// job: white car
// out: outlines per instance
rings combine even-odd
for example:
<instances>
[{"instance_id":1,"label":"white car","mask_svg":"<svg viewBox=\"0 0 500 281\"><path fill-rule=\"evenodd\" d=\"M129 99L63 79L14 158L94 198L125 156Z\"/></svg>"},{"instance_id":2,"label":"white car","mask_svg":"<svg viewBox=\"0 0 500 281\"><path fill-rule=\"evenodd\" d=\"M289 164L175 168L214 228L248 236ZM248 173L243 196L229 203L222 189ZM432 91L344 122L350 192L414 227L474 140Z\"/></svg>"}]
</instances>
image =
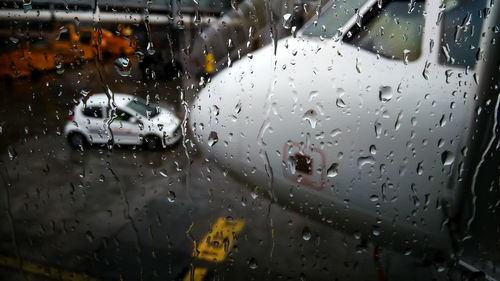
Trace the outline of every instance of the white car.
<instances>
[{"instance_id":1,"label":"white car","mask_svg":"<svg viewBox=\"0 0 500 281\"><path fill-rule=\"evenodd\" d=\"M108 99L107 95L103 94L95 94L86 99L81 99L74 109L72 114L68 118L69 120L65 127L64 132L71 146L78 149L82 149L86 144L103 144L107 143L129 145L144 145L149 149L155 149L170 146L178 142L181 137L181 120L177 117L170 110L151 104L140 98L131 95L123 94L114 94L114 99Z\"/></svg>"}]
</instances>

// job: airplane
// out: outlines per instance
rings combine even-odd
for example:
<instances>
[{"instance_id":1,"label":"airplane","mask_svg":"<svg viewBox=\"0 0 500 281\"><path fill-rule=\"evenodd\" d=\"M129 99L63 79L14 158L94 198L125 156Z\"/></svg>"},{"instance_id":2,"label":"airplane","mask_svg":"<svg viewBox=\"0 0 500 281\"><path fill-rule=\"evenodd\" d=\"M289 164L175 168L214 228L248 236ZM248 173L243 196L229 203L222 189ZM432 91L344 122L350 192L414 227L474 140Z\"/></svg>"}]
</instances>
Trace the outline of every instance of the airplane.
<instances>
[{"instance_id":1,"label":"airplane","mask_svg":"<svg viewBox=\"0 0 500 281\"><path fill-rule=\"evenodd\" d=\"M233 62L262 47L272 42L289 35L296 29L300 28L305 20L313 16L318 1L304 0L271 1L269 2L257 0L244 0L215 22L203 29L199 36L193 37L192 48L186 68L191 76L199 78L204 75L214 74L219 70L225 68ZM269 34L271 27L273 31L273 37Z\"/></svg>"},{"instance_id":2,"label":"airplane","mask_svg":"<svg viewBox=\"0 0 500 281\"><path fill-rule=\"evenodd\" d=\"M403 1L360 0L348 1L329 1L295 36L287 37L263 48L219 71L199 92L189 111L189 123L194 139L204 156L269 196L272 201L324 222L364 240L439 264L457 263L471 271L484 271L491 280L500 279L494 269L479 269L460 253L460 243L468 237L468 226L476 208L474 176L482 152L476 144L489 142L476 133L481 117L480 102L486 102L498 110L498 90L490 87L498 72L496 47L499 6L485 0Z\"/></svg>"}]
</instances>

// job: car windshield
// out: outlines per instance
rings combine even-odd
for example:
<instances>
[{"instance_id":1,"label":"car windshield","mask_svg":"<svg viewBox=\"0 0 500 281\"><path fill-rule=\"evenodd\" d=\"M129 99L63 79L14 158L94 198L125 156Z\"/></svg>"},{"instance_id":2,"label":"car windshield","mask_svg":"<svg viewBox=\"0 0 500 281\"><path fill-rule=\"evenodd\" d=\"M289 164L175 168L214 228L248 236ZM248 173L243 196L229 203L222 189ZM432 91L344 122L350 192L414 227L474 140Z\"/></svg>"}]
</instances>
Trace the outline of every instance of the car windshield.
<instances>
[{"instance_id":1,"label":"car windshield","mask_svg":"<svg viewBox=\"0 0 500 281\"><path fill-rule=\"evenodd\" d=\"M140 99L136 99L128 103L127 106L137 112L141 115L148 118L157 116L159 113L159 109L158 111L157 107L152 104L148 104L145 100Z\"/></svg>"}]
</instances>

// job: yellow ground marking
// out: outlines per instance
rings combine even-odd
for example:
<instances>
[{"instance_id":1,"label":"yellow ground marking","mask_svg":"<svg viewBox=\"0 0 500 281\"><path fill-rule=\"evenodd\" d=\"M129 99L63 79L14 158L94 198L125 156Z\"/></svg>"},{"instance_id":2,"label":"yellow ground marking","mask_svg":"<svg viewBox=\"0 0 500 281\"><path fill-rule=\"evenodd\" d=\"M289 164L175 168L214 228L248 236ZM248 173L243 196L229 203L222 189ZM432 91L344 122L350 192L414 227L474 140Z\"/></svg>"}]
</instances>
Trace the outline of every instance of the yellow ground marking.
<instances>
[{"instance_id":1,"label":"yellow ground marking","mask_svg":"<svg viewBox=\"0 0 500 281\"><path fill-rule=\"evenodd\" d=\"M205 276L207 273L207 268L202 268L194 267L192 264L190 268L183 280L184 281L202 281Z\"/></svg>"},{"instance_id":2,"label":"yellow ground marking","mask_svg":"<svg viewBox=\"0 0 500 281\"><path fill-rule=\"evenodd\" d=\"M10 267L11 268L20 269L28 273L44 276L44 277L56 280L73 281L94 281L98 280L87 275L63 270L56 268L26 261L21 261L15 258L0 255L0 266Z\"/></svg>"},{"instance_id":3,"label":"yellow ground marking","mask_svg":"<svg viewBox=\"0 0 500 281\"><path fill-rule=\"evenodd\" d=\"M226 218L220 217L212 228L211 232L207 233L199 245L198 248L193 250L193 257L214 262L222 262L226 258L227 254L234 244L234 237L244 228L244 221L238 220L232 220L228 221Z\"/></svg>"},{"instance_id":4,"label":"yellow ground marking","mask_svg":"<svg viewBox=\"0 0 500 281\"><path fill-rule=\"evenodd\" d=\"M214 55L212 53L208 53L205 57L205 69L206 73L210 73L214 72Z\"/></svg>"}]
</instances>

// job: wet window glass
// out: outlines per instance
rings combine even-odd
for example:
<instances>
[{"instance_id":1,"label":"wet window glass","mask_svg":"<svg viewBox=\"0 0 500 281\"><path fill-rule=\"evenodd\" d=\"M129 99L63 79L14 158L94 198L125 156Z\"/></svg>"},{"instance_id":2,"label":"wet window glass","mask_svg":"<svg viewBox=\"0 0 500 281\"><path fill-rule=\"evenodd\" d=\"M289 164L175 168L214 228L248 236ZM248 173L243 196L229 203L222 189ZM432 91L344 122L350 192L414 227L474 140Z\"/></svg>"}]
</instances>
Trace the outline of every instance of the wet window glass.
<instances>
[{"instance_id":1,"label":"wet window glass","mask_svg":"<svg viewBox=\"0 0 500 281\"><path fill-rule=\"evenodd\" d=\"M409 5L408 1L392 1L385 4L381 11L372 11L363 15L363 19L359 19L361 26L357 25L344 36L344 41L388 58L411 61L416 60L419 56L421 51L424 20L424 1L412 1Z\"/></svg>"},{"instance_id":2,"label":"wet window glass","mask_svg":"<svg viewBox=\"0 0 500 281\"><path fill-rule=\"evenodd\" d=\"M122 281L319 280L500 281L500 67L500 2L490 0L94 0L0 0L0 280Z\"/></svg>"},{"instance_id":3,"label":"wet window glass","mask_svg":"<svg viewBox=\"0 0 500 281\"><path fill-rule=\"evenodd\" d=\"M441 63L448 65L452 65L466 67L473 67L476 61L480 56L480 48L479 41L481 36L483 23L487 12L486 5L488 1L482 0L449 0L444 2L444 10L442 13L442 34L441 49L439 53Z\"/></svg>"}]
</instances>

